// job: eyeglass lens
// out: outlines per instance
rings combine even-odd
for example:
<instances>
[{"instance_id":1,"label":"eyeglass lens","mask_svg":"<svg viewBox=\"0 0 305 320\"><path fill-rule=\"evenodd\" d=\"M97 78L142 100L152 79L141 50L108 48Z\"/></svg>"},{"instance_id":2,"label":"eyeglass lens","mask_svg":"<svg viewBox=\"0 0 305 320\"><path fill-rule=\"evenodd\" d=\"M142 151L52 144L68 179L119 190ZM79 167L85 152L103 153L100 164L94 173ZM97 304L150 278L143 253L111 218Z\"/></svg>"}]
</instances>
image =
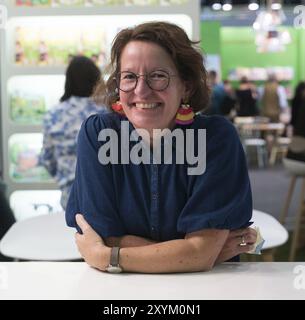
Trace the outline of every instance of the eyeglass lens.
<instances>
[{"instance_id":1,"label":"eyeglass lens","mask_svg":"<svg viewBox=\"0 0 305 320\"><path fill-rule=\"evenodd\" d=\"M127 92L135 89L137 85L139 77L144 77L145 80L148 86L153 90L160 91L164 90L168 87L170 79L170 75L166 72L161 70L157 70L144 75L138 75L132 72L126 71L120 72L117 78L117 84L120 90Z\"/></svg>"}]
</instances>

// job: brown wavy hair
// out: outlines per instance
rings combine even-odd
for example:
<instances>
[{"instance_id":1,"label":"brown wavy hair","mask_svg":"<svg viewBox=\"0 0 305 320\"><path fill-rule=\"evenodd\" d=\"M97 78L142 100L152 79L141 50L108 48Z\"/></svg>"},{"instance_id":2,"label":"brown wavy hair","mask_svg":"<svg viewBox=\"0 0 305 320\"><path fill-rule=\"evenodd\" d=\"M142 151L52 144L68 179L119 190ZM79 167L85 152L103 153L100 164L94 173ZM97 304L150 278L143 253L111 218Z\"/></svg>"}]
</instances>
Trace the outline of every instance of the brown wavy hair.
<instances>
[{"instance_id":1,"label":"brown wavy hair","mask_svg":"<svg viewBox=\"0 0 305 320\"><path fill-rule=\"evenodd\" d=\"M115 79L116 75L120 72L120 60L123 50L128 43L132 41L142 41L155 43L165 49L172 59L178 71L180 78L186 82L189 90L188 102L192 107L195 112L205 109L208 105L210 97L210 90L207 81L207 72L204 66L204 61L203 56L198 46L198 42L191 41L183 29L174 24L163 22L148 22L139 25L133 28L127 28L120 31L116 36L113 42L111 52L111 61L106 71L110 75L106 83L106 86L102 83L96 87L94 94L94 98L97 103L104 103L110 110L112 104L118 100L119 95Z\"/></svg>"}]
</instances>

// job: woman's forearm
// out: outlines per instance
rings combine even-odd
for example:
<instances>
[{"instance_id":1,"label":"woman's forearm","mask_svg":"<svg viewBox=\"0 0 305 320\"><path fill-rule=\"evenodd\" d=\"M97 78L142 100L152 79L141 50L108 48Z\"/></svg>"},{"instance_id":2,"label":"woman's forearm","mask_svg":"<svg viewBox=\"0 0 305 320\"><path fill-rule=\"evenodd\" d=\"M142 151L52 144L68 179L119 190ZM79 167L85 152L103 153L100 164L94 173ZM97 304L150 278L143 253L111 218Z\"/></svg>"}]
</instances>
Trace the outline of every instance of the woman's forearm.
<instances>
[{"instance_id":1,"label":"woman's forearm","mask_svg":"<svg viewBox=\"0 0 305 320\"><path fill-rule=\"evenodd\" d=\"M127 235L122 237L111 237L106 239L107 246L111 247L118 246L121 248L120 253L120 264L124 271L130 272L153 273L187 272L196 271L203 271L208 270L214 265L207 261L203 261L202 253L195 257L192 251L194 249L188 246L185 239L157 243L149 239L144 238L131 235Z\"/></svg>"},{"instance_id":2,"label":"woman's forearm","mask_svg":"<svg viewBox=\"0 0 305 320\"><path fill-rule=\"evenodd\" d=\"M197 231L186 234L184 239L173 240L142 246L121 248L119 258L119 263L125 272L154 273L196 272L210 270L213 266L227 239L229 234L229 230L207 229ZM110 263L111 249L105 242L93 229L87 222L81 214L76 214L76 221L82 232L75 235L77 244L79 251L86 262L91 266L101 270L106 271ZM143 239L137 239L136 241L143 241ZM135 244L135 238L131 238Z\"/></svg>"},{"instance_id":3,"label":"woman's forearm","mask_svg":"<svg viewBox=\"0 0 305 320\"><path fill-rule=\"evenodd\" d=\"M191 272L210 270L212 267L215 261L208 253L204 254L195 248L186 240L182 239L178 240L175 240L154 244L147 246L124 248L120 249L120 264L124 271L130 272L153 273Z\"/></svg>"},{"instance_id":4,"label":"woman's forearm","mask_svg":"<svg viewBox=\"0 0 305 320\"><path fill-rule=\"evenodd\" d=\"M121 248L120 253L120 264L125 272L154 273L190 272L210 270L213 266L228 237L229 231L225 230L208 229L196 232L186 235L185 239L180 239L162 242L149 245L134 247L129 247ZM105 250L110 249L106 247Z\"/></svg>"},{"instance_id":5,"label":"woman's forearm","mask_svg":"<svg viewBox=\"0 0 305 320\"><path fill-rule=\"evenodd\" d=\"M105 239L105 242L107 246L112 247L117 246L121 248L137 247L150 245L156 243L155 241L141 237L136 236L132 235L126 235L122 237L110 237Z\"/></svg>"}]
</instances>

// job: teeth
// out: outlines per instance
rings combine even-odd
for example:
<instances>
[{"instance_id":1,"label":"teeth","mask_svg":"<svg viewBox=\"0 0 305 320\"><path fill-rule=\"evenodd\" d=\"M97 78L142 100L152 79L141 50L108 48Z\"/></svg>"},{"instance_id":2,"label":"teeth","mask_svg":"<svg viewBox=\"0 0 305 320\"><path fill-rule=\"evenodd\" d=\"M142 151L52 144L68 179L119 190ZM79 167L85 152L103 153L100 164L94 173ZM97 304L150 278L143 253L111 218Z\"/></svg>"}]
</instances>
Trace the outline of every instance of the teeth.
<instances>
[{"instance_id":1,"label":"teeth","mask_svg":"<svg viewBox=\"0 0 305 320\"><path fill-rule=\"evenodd\" d=\"M145 103L137 103L136 106L137 108L146 109L150 109L155 108L159 105L156 103L149 103L151 104Z\"/></svg>"}]
</instances>

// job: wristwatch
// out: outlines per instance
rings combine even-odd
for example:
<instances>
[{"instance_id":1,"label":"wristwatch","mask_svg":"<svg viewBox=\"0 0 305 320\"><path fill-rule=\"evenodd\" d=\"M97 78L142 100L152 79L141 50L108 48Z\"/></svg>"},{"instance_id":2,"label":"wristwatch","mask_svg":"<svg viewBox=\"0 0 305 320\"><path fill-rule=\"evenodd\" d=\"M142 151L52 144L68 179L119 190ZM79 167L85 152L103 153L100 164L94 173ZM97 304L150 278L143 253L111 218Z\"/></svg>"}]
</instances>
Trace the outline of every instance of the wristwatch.
<instances>
[{"instance_id":1,"label":"wristwatch","mask_svg":"<svg viewBox=\"0 0 305 320\"><path fill-rule=\"evenodd\" d=\"M119 255L120 247L112 247L111 251L110 262L108 266L106 267L106 271L110 273L120 273L123 271L119 264Z\"/></svg>"}]
</instances>

